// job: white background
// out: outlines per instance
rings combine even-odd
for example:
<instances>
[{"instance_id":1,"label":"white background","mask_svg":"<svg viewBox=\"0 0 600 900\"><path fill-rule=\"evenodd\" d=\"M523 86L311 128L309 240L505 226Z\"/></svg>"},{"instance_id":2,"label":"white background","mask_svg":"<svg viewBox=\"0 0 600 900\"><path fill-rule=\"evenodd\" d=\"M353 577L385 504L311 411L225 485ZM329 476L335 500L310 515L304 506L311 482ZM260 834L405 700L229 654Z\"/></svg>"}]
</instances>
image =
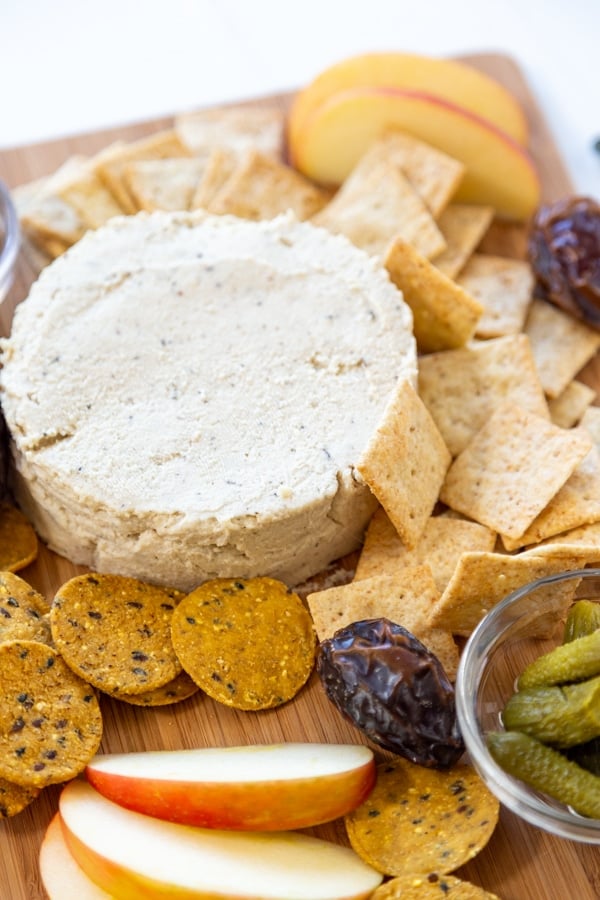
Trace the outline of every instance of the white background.
<instances>
[{"instance_id":1,"label":"white background","mask_svg":"<svg viewBox=\"0 0 600 900\"><path fill-rule=\"evenodd\" d=\"M600 156L592 147L600 132L600 0L357 0L246 0L0 0L0 148L159 116L212 103L252 97L295 88L308 82L323 68L349 54L375 50L405 50L436 55L489 51L509 53L519 63L550 125L577 190L600 198Z\"/></svg>"}]
</instances>

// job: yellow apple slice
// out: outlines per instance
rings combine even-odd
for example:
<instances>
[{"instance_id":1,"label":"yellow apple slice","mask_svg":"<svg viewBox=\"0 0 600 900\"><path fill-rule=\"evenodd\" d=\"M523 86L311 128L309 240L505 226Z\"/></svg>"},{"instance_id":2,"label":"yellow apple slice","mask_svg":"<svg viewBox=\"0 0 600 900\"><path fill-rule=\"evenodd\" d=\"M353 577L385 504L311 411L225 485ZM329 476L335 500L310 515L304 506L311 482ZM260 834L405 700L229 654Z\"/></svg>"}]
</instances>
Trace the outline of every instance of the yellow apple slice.
<instances>
[{"instance_id":1,"label":"yellow apple slice","mask_svg":"<svg viewBox=\"0 0 600 900\"><path fill-rule=\"evenodd\" d=\"M59 809L66 843L72 856L92 881L116 898L144 897L148 900L168 897L172 900L216 900L228 898L248 900L360 900L369 896L382 880L382 875L366 864L349 848L296 832L247 832L204 829L168 822L128 810L108 800L83 781L77 779L66 786L60 796Z\"/></svg>"},{"instance_id":2,"label":"yellow apple slice","mask_svg":"<svg viewBox=\"0 0 600 900\"><path fill-rule=\"evenodd\" d=\"M41 844L39 859L40 874L44 888L50 900L107 900L111 900L111 895L107 893L90 880L73 858L65 842L59 815L56 814L48 826Z\"/></svg>"},{"instance_id":3,"label":"yellow apple slice","mask_svg":"<svg viewBox=\"0 0 600 900\"><path fill-rule=\"evenodd\" d=\"M87 765L86 774L89 782L107 798L127 808L170 821L212 828L228 828L240 830L286 830L310 827L342 816L354 809L366 798L375 781L375 764L372 751L367 746L300 743L98 755Z\"/></svg>"},{"instance_id":4,"label":"yellow apple slice","mask_svg":"<svg viewBox=\"0 0 600 900\"><path fill-rule=\"evenodd\" d=\"M468 203L491 205L499 216L523 221L533 213L540 201L540 184L534 165L525 150L506 134L466 109L428 94L383 88L374 89L358 88L338 93L317 109L305 124L292 149L294 165L309 178L324 184L339 184L344 180L370 145L387 129L398 128L434 146L462 162L467 169L454 199Z\"/></svg>"},{"instance_id":5,"label":"yellow apple slice","mask_svg":"<svg viewBox=\"0 0 600 900\"><path fill-rule=\"evenodd\" d=\"M522 108L512 94L496 81L468 64L452 60L399 52L358 55L342 60L323 71L303 90L298 93L293 102L288 120L288 139L295 146L306 123L320 106L337 93L356 88L375 88L379 87L419 91L457 104L483 118L502 130L517 142L525 146L528 140L528 127Z\"/></svg>"}]
</instances>

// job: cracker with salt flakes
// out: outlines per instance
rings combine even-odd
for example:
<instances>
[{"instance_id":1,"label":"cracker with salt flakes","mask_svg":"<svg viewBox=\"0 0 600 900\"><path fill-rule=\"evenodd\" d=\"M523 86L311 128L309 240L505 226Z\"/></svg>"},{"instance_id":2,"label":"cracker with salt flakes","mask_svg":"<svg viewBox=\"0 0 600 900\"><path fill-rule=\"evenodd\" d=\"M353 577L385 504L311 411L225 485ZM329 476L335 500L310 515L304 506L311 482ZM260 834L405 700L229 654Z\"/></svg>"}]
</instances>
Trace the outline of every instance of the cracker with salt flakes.
<instances>
[{"instance_id":1,"label":"cracker with salt flakes","mask_svg":"<svg viewBox=\"0 0 600 900\"><path fill-rule=\"evenodd\" d=\"M400 236L411 245L417 248L424 257L435 255L445 248L445 241L425 203L414 189L407 178L396 166L384 159L372 161L367 157L361 159L330 202L312 219L313 224L323 227L334 233L342 233L357 246L372 255L382 256L393 239Z\"/></svg>"},{"instance_id":2,"label":"cracker with salt flakes","mask_svg":"<svg viewBox=\"0 0 600 900\"><path fill-rule=\"evenodd\" d=\"M487 339L522 332L532 297L534 282L531 268L527 262L498 256L476 253L466 263L456 277L457 283L480 302L484 306L484 311L477 325L476 336L482 339Z\"/></svg>"},{"instance_id":3,"label":"cracker with salt flakes","mask_svg":"<svg viewBox=\"0 0 600 900\"><path fill-rule=\"evenodd\" d=\"M371 163L377 160L384 160L393 165L403 173L430 210L434 218L438 218L449 202L462 180L465 170L464 165L456 159L405 132L391 130L385 132L378 140L373 143L365 155Z\"/></svg>"},{"instance_id":4,"label":"cracker with salt flakes","mask_svg":"<svg viewBox=\"0 0 600 900\"><path fill-rule=\"evenodd\" d=\"M534 544L565 531L600 520L600 454L594 445L589 453L576 468L573 473L527 529L517 540L503 536L503 544L508 551Z\"/></svg>"},{"instance_id":5,"label":"cracker with salt flakes","mask_svg":"<svg viewBox=\"0 0 600 900\"><path fill-rule=\"evenodd\" d=\"M387 513L403 542L413 548L421 536L438 498L439 491L451 460L450 454L431 416L410 383L406 381L400 383L388 402L380 422L357 464L357 470Z\"/></svg>"},{"instance_id":6,"label":"cracker with salt flakes","mask_svg":"<svg viewBox=\"0 0 600 900\"><path fill-rule=\"evenodd\" d=\"M205 209L210 210L212 202L223 188L235 170L238 162L238 157L231 151L217 147L210 155L204 166L204 170L190 203L190 209Z\"/></svg>"},{"instance_id":7,"label":"cracker with salt flakes","mask_svg":"<svg viewBox=\"0 0 600 900\"><path fill-rule=\"evenodd\" d=\"M176 157L154 160L139 160L129 163L124 167L123 176L126 186L138 209L151 212L157 210L176 211L189 209L193 197L205 167L204 162L196 158Z\"/></svg>"},{"instance_id":8,"label":"cracker with salt flakes","mask_svg":"<svg viewBox=\"0 0 600 900\"><path fill-rule=\"evenodd\" d=\"M379 507L368 526L362 550L356 568L354 581L382 574L393 574L400 572L408 566L428 564L431 569L437 589L442 592L452 575L460 555L468 550L492 551L495 545L497 534L486 527L471 521L444 516L431 517L427 522L425 529L417 545L412 549L407 548L402 542L384 510Z\"/></svg>"},{"instance_id":9,"label":"cracker with salt flakes","mask_svg":"<svg viewBox=\"0 0 600 900\"><path fill-rule=\"evenodd\" d=\"M529 336L541 381L547 395L552 398L560 395L581 369L594 355L600 346L600 332L596 331L550 304L542 300L535 299L531 304L525 327L525 333Z\"/></svg>"},{"instance_id":10,"label":"cracker with salt flakes","mask_svg":"<svg viewBox=\"0 0 600 900\"><path fill-rule=\"evenodd\" d=\"M401 291L413 314L413 327L419 353L429 353L462 347L473 337L483 308L479 302L441 272L413 246L403 238L396 238L388 248L384 258L384 264L391 279Z\"/></svg>"},{"instance_id":11,"label":"cracker with salt flakes","mask_svg":"<svg viewBox=\"0 0 600 900\"><path fill-rule=\"evenodd\" d=\"M437 223L447 243L446 249L433 260L435 267L454 280L459 272L467 262L482 239L490 225L494 215L493 207L483 205L450 203L437 218ZM476 296L467 286L466 290Z\"/></svg>"},{"instance_id":12,"label":"cracker with salt flakes","mask_svg":"<svg viewBox=\"0 0 600 900\"><path fill-rule=\"evenodd\" d=\"M429 410L451 453L455 456L465 448L474 435L499 405L509 399L537 415L548 418L547 402L538 375L528 338L523 335L514 335L474 344L465 348L422 356L419 361L419 394Z\"/></svg>"},{"instance_id":13,"label":"cracker with salt flakes","mask_svg":"<svg viewBox=\"0 0 600 900\"><path fill-rule=\"evenodd\" d=\"M115 197L125 213L133 214L138 211L135 201L130 192L124 175L127 166L137 161L191 156L190 152L181 142L174 130L164 130L130 143L112 145L94 158L94 168L99 177Z\"/></svg>"},{"instance_id":14,"label":"cracker with salt flakes","mask_svg":"<svg viewBox=\"0 0 600 900\"><path fill-rule=\"evenodd\" d=\"M447 587L432 609L428 620L431 627L444 628L459 636L468 637L483 617L507 595L532 581L564 571L578 568L580 560L577 556L570 557L560 553L556 554L548 553L539 557L527 554L512 555L486 552L467 552L461 556L455 571ZM540 636L552 636L559 621L568 607L575 593L577 586L575 582L563 585L550 585L536 593L529 614L540 630Z\"/></svg>"},{"instance_id":15,"label":"cracker with salt flakes","mask_svg":"<svg viewBox=\"0 0 600 900\"><path fill-rule=\"evenodd\" d=\"M383 574L344 585L330 588L307 595L307 601L319 640L332 637L337 630L357 621L374 618L385 618L407 629L431 651L436 655L450 679L455 679L458 662L458 649L448 630L430 628L426 621L433 605L439 596L430 567L426 565L407 566L393 574Z\"/></svg>"},{"instance_id":16,"label":"cracker with salt flakes","mask_svg":"<svg viewBox=\"0 0 600 900\"><path fill-rule=\"evenodd\" d=\"M557 427L544 418L529 412L509 401L499 406L450 467L439 497L448 506L512 539L520 538L567 480L592 447L592 440L582 429L569 431Z\"/></svg>"},{"instance_id":17,"label":"cracker with salt flakes","mask_svg":"<svg viewBox=\"0 0 600 900\"><path fill-rule=\"evenodd\" d=\"M282 155L284 127L285 120L283 110L277 107L260 107L207 109L182 113L175 118L175 130L180 140L192 154L207 159L215 148L226 148L239 156L253 149L277 159Z\"/></svg>"},{"instance_id":18,"label":"cracker with salt flakes","mask_svg":"<svg viewBox=\"0 0 600 900\"><path fill-rule=\"evenodd\" d=\"M310 218L323 208L330 198L327 192L315 186L300 174L288 166L256 151L251 151L240 161L231 175L210 203L210 211L215 214L231 214L242 218L254 220L270 219L291 209L299 220L305 220Z\"/></svg>"},{"instance_id":19,"label":"cracker with salt flakes","mask_svg":"<svg viewBox=\"0 0 600 900\"><path fill-rule=\"evenodd\" d=\"M571 428L579 422L588 408L594 401L597 393L587 385L574 379L556 398L551 398L548 403L551 419L556 424L564 428Z\"/></svg>"}]
</instances>

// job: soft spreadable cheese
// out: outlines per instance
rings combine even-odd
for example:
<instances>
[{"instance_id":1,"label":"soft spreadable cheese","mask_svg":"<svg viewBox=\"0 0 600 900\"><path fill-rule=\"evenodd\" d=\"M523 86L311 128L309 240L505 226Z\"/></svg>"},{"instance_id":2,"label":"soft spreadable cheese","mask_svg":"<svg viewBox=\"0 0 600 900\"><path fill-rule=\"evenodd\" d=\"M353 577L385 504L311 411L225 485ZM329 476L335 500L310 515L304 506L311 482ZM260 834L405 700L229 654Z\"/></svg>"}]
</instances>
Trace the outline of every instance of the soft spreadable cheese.
<instances>
[{"instance_id":1,"label":"soft spreadable cheese","mask_svg":"<svg viewBox=\"0 0 600 900\"><path fill-rule=\"evenodd\" d=\"M2 343L1 400L12 440L17 500L50 548L76 563L190 590L208 577L270 575L294 585L357 546L375 502L354 468L398 379L416 380L416 354L410 310L379 264L344 238L286 216L262 223L195 213L146 213L120 218L89 234L43 272L15 314L11 337Z\"/></svg>"}]
</instances>

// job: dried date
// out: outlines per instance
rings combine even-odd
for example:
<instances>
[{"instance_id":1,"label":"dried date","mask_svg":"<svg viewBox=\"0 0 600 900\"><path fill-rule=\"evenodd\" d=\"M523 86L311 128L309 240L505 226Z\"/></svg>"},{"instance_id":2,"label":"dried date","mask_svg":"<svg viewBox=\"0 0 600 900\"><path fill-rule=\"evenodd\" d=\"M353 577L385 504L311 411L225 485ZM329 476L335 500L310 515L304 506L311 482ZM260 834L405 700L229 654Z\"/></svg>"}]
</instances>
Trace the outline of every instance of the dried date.
<instances>
[{"instance_id":1,"label":"dried date","mask_svg":"<svg viewBox=\"0 0 600 900\"><path fill-rule=\"evenodd\" d=\"M337 631L333 637L320 643L317 655L317 670L328 697L340 711L372 741L386 749L421 765L434 768L448 768L458 761L464 749L456 718L454 690L438 659L406 629L383 618L358 621Z\"/></svg>"}]
</instances>

